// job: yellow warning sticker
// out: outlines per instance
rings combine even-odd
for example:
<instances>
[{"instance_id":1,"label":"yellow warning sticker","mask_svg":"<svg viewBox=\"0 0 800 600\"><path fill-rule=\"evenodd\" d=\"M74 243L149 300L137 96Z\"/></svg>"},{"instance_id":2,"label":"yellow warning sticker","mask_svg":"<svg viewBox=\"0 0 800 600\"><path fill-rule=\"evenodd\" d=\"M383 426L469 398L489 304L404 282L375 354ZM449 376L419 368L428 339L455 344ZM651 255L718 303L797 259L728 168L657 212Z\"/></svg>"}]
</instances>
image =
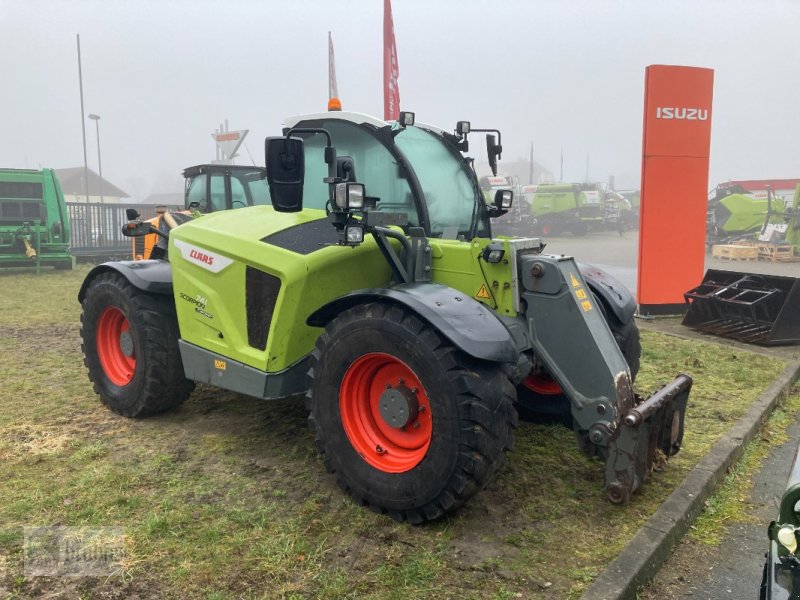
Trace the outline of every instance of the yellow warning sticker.
<instances>
[{"instance_id":1,"label":"yellow warning sticker","mask_svg":"<svg viewBox=\"0 0 800 600\"><path fill-rule=\"evenodd\" d=\"M226 361L218 359L214 359L214 364L215 368L222 371L226 370L227 365Z\"/></svg>"},{"instance_id":2,"label":"yellow warning sticker","mask_svg":"<svg viewBox=\"0 0 800 600\"><path fill-rule=\"evenodd\" d=\"M581 306L584 311L587 312L592 310L593 308L591 301L587 300L582 302L581 301Z\"/></svg>"},{"instance_id":3,"label":"yellow warning sticker","mask_svg":"<svg viewBox=\"0 0 800 600\"><path fill-rule=\"evenodd\" d=\"M575 294L577 298L583 300L587 298L587 295L584 289L580 288L582 289L579 289L575 290Z\"/></svg>"},{"instance_id":4,"label":"yellow warning sticker","mask_svg":"<svg viewBox=\"0 0 800 600\"><path fill-rule=\"evenodd\" d=\"M573 288L574 287L580 287L581 285L580 281L576 278L574 274L570 273L570 282Z\"/></svg>"},{"instance_id":5,"label":"yellow warning sticker","mask_svg":"<svg viewBox=\"0 0 800 600\"><path fill-rule=\"evenodd\" d=\"M491 296L487 287L485 284L482 284L475 296L477 299L491 300Z\"/></svg>"}]
</instances>

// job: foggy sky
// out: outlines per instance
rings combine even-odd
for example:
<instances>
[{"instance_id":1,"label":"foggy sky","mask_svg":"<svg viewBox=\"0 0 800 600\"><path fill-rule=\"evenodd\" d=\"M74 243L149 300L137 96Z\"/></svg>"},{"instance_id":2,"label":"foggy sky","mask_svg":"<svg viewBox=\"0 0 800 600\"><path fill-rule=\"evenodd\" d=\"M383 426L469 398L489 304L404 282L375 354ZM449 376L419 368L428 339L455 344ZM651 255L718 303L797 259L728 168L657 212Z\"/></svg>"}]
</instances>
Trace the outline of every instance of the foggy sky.
<instances>
[{"instance_id":1,"label":"foggy sky","mask_svg":"<svg viewBox=\"0 0 800 600\"><path fill-rule=\"evenodd\" d=\"M504 160L527 158L532 141L535 159L558 175L560 151L564 150L564 180L584 181L588 153L590 180L605 181L613 173L618 187L639 187L644 69L648 64L682 64L715 69L710 184L730 179L800 177L800 1L549 1L393 0L400 73L401 109L415 111L419 120L452 129L457 120L470 120L474 127L497 127L503 132ZM251 130L237 162L263 164L263 137L278 134L284 116L323 111L327 100L327 30L333 31L340 98L345 109L382 117L382 0L221 2L0 0L0 113L4 143L0 144L0 167L75 167L83 164L75 33L81 34L86 114L99 113L103 175L139 201L150 192L182 191L182 168L214 159L215 145L209 134L227 117L231 129ZM94 122L86 121L89 167L98 170Z\"/></svg>"}]
</instances>

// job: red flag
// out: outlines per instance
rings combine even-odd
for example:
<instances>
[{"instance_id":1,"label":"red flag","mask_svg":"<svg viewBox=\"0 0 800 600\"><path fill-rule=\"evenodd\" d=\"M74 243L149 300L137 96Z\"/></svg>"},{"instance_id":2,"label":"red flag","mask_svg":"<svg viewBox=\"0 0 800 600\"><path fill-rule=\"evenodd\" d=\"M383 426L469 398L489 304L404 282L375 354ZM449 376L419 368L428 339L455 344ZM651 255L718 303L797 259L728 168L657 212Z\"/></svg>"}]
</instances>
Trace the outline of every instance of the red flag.
<instances>
[{"instance_id":1,"label":"red flag","mask_svg":"<svg viewBox=\"0 0 800 600\"><path fill-rule=\"evenodd\" d=\"M384 121L397 120L399 116L399 110L400 100L398 82L399 71L391 7L391 0L384 0L384 94Z\"/></svg>"}]
</instances>

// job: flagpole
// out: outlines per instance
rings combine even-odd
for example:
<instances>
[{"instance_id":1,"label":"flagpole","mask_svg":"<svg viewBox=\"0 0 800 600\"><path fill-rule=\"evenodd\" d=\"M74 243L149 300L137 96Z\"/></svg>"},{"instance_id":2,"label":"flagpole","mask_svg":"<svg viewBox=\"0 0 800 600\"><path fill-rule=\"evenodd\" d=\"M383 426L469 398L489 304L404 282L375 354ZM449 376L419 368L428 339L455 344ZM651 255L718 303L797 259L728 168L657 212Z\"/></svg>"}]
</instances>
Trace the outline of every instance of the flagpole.
<instances>
[{"instance_id":1,"label":"flagpole","mask_svg":"<svg viewBox=\"0 0 800 600\"><path fill-rule=\"evenodd\" d=\"M88 205L89 200L88 167L86 140L85 126L84 103L82 79L81 50L80 52L80 38L79 34L76 34L77 42L77 53L78 61L79 81L81 116L83 144L84 168L84 182L85 200Z\"/></svg>"}]
</instances>

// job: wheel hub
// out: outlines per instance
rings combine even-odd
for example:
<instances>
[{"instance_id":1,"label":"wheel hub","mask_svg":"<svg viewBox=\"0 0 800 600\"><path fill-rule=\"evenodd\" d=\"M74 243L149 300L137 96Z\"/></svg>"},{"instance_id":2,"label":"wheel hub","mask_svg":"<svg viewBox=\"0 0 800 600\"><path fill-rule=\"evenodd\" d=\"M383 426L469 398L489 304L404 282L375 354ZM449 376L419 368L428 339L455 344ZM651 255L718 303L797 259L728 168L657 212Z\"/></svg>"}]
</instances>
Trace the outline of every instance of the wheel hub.
<instances>
[{"instance_id":1,"label":"wheel hub","mask_svg":"<svg viewBox=\"0 0 800 600\"><path fill-rule=\"evenodd\" d=\"M379 403L379 410L382 418L387 425L394 428L401 429L405 427L416 419L419 411L419 402L414 391L401 384L396 387L387 386L387 388L381 395Z\"/></svg>"},{"instance_id":2,"label":"wheel hub","mask_svg":"<svg viewBox=\"0 0 800 600\"><path fill-rule=\"evenodd\" d=\"M133 357L134 352L133 343L132 337L128 329L125 331L121 332L119 339L120 348L123 354L127 357Z\"/></svg>"}]
</instances>

